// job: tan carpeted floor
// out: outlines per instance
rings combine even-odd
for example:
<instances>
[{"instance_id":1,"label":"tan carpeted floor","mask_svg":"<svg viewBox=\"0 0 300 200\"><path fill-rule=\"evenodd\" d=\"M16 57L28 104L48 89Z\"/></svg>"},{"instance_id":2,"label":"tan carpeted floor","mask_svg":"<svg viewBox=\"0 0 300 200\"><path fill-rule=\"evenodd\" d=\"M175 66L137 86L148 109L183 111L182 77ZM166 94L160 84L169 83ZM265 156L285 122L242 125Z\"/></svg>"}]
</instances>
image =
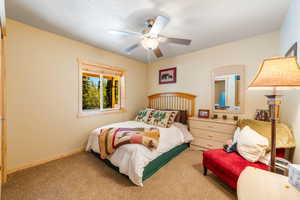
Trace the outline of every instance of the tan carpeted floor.
<instances>
[{"instance_id":1,"label":"tan carpeted floor","mask_svg":"<svg viewBox=\"0 0 300 200\"><path fill-rule=\"evenodd\" d=\"M120 174L108 167L90 153L81 153L70 157L55 161L36 167L15 173L9 177L9 182L3 188L2 199L5 200L99 200L154 200L165 199L170 200L183 199L194 200L192 199L203 200L219 200L236 199L236 194L210 173L207 177L202 175L201 156L201 152L187 150L172 160L155 174L144 182L144 187L140 187L133 185L127 177Z\"/></svg>"}]
</instances>

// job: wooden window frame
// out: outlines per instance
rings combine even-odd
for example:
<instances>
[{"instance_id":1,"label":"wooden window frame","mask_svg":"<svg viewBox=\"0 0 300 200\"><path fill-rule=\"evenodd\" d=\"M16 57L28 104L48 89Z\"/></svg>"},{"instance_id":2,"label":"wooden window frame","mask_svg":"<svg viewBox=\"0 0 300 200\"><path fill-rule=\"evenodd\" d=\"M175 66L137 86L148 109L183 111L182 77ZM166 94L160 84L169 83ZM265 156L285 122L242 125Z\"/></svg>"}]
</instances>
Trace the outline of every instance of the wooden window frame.
<instances>
[{"instance_id":1,"label":"wooden window frame","mask_svg":"<svg viewBox=\"0 0 300 200\"><path fill-rule=\"evenodd\" d=\"M125 83L126 75L125 77L126 70L122 69L123 68L109 66L88 61L79 59L77 59L78 65L78 80L79 90L78 101L78 117L84 117L97 115L108 114L118 113L122 113L126 111L125 106ZM82 107L82 74L85 73L93 73L98 74L101 76L100 77L107 74L101 72L102 70L107 71L115 72L116 74L117 75L112 74L108 74L106 75L112 76L119 76L120 78L120 91L119 95L120 103L120 108L102 109L102 102L101 104L101 108L99 109L95 109L87 111L83 110ZM99 91L102 93L102 90Z\"/></svg>"}]
</instances>

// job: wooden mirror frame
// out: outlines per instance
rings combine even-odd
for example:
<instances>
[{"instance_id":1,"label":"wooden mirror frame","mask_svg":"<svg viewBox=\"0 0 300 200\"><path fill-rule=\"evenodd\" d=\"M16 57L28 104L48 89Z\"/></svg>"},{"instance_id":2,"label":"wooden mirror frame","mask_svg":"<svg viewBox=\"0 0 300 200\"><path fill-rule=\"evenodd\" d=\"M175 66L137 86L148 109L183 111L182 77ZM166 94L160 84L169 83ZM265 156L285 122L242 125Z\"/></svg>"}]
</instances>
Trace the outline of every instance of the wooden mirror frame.
<instances>
[{"instance_id":1,"label":"wooden mirror frame","mask_svg":"<svg viewBox=\"0 0 300 200\"><path fill-rule=\"evenodd\" d=\"M211 100L212 112L215 113L219 113L238 114L244 114L245 108L245 66L243 65L228 65L230 66L225 66L216 68L211 71ZM216 75L217 76L225 75L229 75L231 74L239 74L240 76L240 86L239 90L240 110L216 110L215 107L215 86L214 84Z\"/></svg>"}]
</instances>

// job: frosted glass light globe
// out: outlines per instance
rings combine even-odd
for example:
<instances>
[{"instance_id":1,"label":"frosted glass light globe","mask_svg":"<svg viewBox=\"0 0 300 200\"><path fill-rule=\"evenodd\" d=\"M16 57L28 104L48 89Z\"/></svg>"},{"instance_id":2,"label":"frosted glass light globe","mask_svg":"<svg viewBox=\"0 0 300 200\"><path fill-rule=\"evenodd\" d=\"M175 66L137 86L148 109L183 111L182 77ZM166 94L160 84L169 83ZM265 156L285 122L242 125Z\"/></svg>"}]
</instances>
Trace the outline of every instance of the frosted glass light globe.
<instances>
[{"instance_id":1,"label":"frosted glass light globe","mask_svg":"<svg viewBox=\"0 0 300 200\"><path fill-rule=\"evenodd\" d=\"M141 42L142 46L146 49L153 50L157 48L159 44L159 41L155 38L144 38Z\"/></svg>"}]
</instances>

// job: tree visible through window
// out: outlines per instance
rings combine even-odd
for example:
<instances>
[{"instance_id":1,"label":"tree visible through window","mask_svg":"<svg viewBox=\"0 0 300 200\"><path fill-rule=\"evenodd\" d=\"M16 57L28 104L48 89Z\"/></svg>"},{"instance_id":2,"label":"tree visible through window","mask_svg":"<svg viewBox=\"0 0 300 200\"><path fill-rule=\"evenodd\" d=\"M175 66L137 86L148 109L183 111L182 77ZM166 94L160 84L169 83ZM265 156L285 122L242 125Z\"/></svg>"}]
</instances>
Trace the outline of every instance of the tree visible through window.
<instances>
[{"instance_id":1,"label":"tree visible through window","mask_svg":"<svg viewBox=\"0 0 300 200\"><path fill-rule=\"evenodd\" d=\"M120 76L112 76L90 73L82 73L82 111L89 110L99 110L112 109L116 109L120 108Z\"/></svg>"},{"instance_id":2,"label":"tree visible through window","mask_svg":"<svg viewBox=\"0 0 300 200\"><path fill-rule=\"evenodd\" d=\"M79 98L78 117L92 115L99 113L106 113L125 112L125 76L126 70L118 67L109 66L82 60L78 59L79 74Z\"/></svg>"},{"instance_id":3,"label":"tree visible through window","mask_svg":"<svg viewBox=\"0 0 300 200\"><path fill-rule=\"evenodd\" d=\"M82 78L82 109L85 110L92 109L96 109L100 108L100 77L96 77L85 75L83 75Z\"/></svg>"}]
</instances>

